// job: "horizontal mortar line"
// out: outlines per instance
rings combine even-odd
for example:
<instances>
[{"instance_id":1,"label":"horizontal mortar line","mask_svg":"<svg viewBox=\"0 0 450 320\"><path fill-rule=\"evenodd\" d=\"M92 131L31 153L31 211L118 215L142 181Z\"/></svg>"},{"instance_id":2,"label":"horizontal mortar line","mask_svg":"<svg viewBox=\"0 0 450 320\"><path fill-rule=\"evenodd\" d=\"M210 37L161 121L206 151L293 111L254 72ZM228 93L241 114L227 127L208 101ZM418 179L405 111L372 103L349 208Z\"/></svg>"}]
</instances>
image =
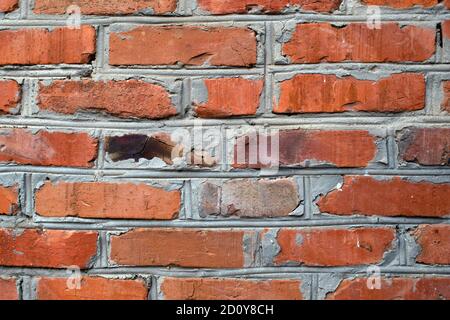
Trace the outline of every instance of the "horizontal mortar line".
<instances>
[{"instance_id":1,"label":"horizontal mortar line","mask_svg":"<svg viewBox=\"0 0 450 320\"><path fill-rule=\"evenodd\" d=\"M337 226L351 228L377 226L392 226L401 225L407 227L413 227L423 224L450 224L450 218L394 218L372 217L362 218L358 217L348 218L340 218L331 216L327 218L307 220L301 217L297 218L272 220L268 219L254 220L244 219L240 220L206 220L208 221L194 220L158 221L141 221L119 220L115 221L107 220L102 221L98 220L86 221L79 220L73 222L74 218L61 218L59 222L54 219L51 221L46 221L42 217L30 224L24 224L17 226L13 219L2 221L0 218L0 226L11 228L41 228L57 230L90 230L113 231L132 228L180 228L184 229L193 228L221 229L226 228L238 228L242 229L253 228L288 228L323 227L333 227Z\"/></svg>"},{"instance_id":2,"label":"horizontal mortar line","mask_svg":"<svg viewBox=\"0 0 450 320\"><path fill-rule=\"evenodd\" d=\"M350 62L341 62L337 63L301 64L279 65L258 65L252 68L177 68L169 66L162 67L152 66L132 66L121 68L110 66L104 69L95 69L93 65L55 65L23 66L23 68L4 68L0 67L0 77L25 77L29 78L46 77L64 77L73 75L89 73L92 77L97 76L122 77L131 76L151 76L174 77L183 76L187 77L204 76L217 76L264 75L268 69L268 73L285 73L289 72L306 73L315 73L332 72L355 71L372 73L375 67L377 71L394 72L413 72L436 73L446 73L450 71L450 63L435 63L429 62L421 64L409 63L372 63Z\"/></svg>"},{"instance_id":3,"label":"horizontal mortar line","mask_svg":"<svg viewBox=\"0 0 450 320\"><path fill-rule=\"evenodd\" d=\"M172 68L169 67L165 68L155 68L149 69L144 66L141 68L116 68L100 69L95 73L93 75L124 76L148 75L161 76L189 76L193 77L198 76L216 76L224 75L228 76L249 75L265 75L265 70L264 66L257 66L251 69L239 68L194 68L190 69Z\"/></svg>"},{"instance_id":4,"label":"horizontal mortar line","mask_svg":"<svg viewBox=\"0 0 450 320\"><path fill-rule=\"evenodd\" d=\"M401 115L393 116L390 113L380 117L379 114L372 116L361 115L353 116L339 116L331 115L315 114L313 115L298 115L272 118L274 117L247 118L222 120L206 119L179 119L135 122L127 121L110 121L94 119L85 120L75 119L64 120L47 118L40 118L2 117L0 120L0 126L23 126L49 129L54 128L91 129L132 130L147 129L178 128L185 128L199 126L200 124L204 127L214 127L225 125L230 127L251 125L262 126L270 125L275 126L289 126L312 125L322 126L339 125L349 125L353 127L366 125L371 126L383 125L384 127L391 126L397 126L400 128L407 126L413 126L431 124L438 125L436 124L449 125L450 115L437 116L419 115Z\"/></svg>"},{"instance_id":5,"label":"horizontal mortar line","mask_svg":"<svg viewBox=\"0 0 450 320\"><path fill-rule=\"evenodd\" d=\"M360 266L358 267L268 267L256 268L234 269L218 269L214 270L210 269L195 269L144 267L121 267L84 270L81 274L94 276L135 275L148 275L184 277L253 277L264 277L289 278L291 277L298 278L306 274L321 274L368 275L368 266ZM450 267L416 266L406 267L380 266L380 271L382 275L417 275L423 276L424 274L428 276L437 275L450 275ZM33 276L68 277L65 269L26 268L12 267L0 267L0 274L6 276Z\"/></svg>"},{"instance_id":6,"label":"horizontal mortar line","mask_svg":"<svg viewBox=\"0 0 450 320\"><path fill-rule=\"evenodd\" d=\"M376 68L378 73L379 71L394 72L446 72L450 72L450 63L436 63L428 62L423 64L409 63L400 63L396 64L390 63L372 63L350 62L340 62L338 63L295 64L283 65L269 65L267 70L271 73L292 72L304 73L302 72L306 71L310 74L312 70L318 73L325 71L365 71L370 73L374 73L373 69Z\"/></svg>"},{"instance_id":7,"label":"horizontal mortar line","mask_svg":"<svg viewBox=\"0 0 450 320\"><path fill-rule=\"evenodd\" d=\"M12 70L4 70L0 69L0 77L21 78L49 78L53 77L64 78L74 76L81 76L92 73L93 68L92 66L85 68L73 68L71 69L65 68L61 70L53 69L32 69Z\"/></svg>"},{"instance_id":8,"label":"horizontal mortar line","mask_svg":"<svg viewBox=\"0 0 450 320\"><path fill-rule=\"evenodd\" d=\"M371 168L363 169L347 169L325 168L283 168L277 171L256 170L248 171L231 171L227 172L219 171L188 171L170 170L163 171L155 169L129 168L80 169L76 168L58 167L11 166L4 166L0 168L0 174L17 173L27 173L65 175L79 175L123 179L165 179L169 178L175 180L197 178L257 178L287 176L324 175L346 175L407 176L436 176L434 175L446 176L450 176L450 168L444 168L424 169L426 168L378 169Z\"/></svg>"},{"instance_id":9,"label":"horizontal mortar line","mask_svg":"<svg viewBox=\"0 0 450 320\"><path fill-rule=\"evenodd\" d=\"M246 23L281 22L289 20L294 20L300 22L367 22L367 15L363 14L348 15L344 14L325 15L321 14L317 14L297 13L298 14L275 15L235 15L183 16L137 16L115 17L96 17L82 16L81 24L105 25L122 23L127 24L166 24L195 23L230 23L237 22ZM419 22L438 22L450 18L450 13L445 10L434 10L430 12L416 12L406 13L384 12L380 15L380 20L384 22L394 22L403 21L416 23ZM66 25L67 17L59 16L32 17L26 20L12 20L6 19L0 20L0 26L61 26Z\"/></svg>"}]
</instances>

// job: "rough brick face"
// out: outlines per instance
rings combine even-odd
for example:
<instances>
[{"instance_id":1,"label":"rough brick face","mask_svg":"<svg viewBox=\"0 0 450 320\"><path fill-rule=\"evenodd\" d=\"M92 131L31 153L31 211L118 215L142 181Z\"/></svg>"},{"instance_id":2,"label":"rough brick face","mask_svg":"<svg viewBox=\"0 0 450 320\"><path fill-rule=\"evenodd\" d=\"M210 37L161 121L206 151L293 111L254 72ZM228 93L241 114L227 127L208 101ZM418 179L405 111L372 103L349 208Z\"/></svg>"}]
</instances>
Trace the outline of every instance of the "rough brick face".
<instances>
[{"instance_id":1,"label":"rough brick face","mask_svg":"<svg viewBox=\"0 0 450 320\"><path fill-rule=\"evenodd\" d=\"M67 27L60 27L49 30L36 28L34 29L0 30L0 43L2 43L2 49L0 52L0 65L64 64L82 64L90 62L95 52L95 46L96 32L94 28L90 26L83 26L79 29L70 29Z\"/></svg>"},{"instance_id":2,"label":"rough brick face","mask_svg":"<svg viewBox=\"0 0 450 320\"><path fill-rule=\"evenodd\" d=\"M111 33L110 42L110 64L115 65L176 65L199 66L205 65L220 66L248 67L256 64L257 50L256 36L255 32L247 28L198 27L164 26L160 27L148 26L141 26L128 31ZM151 47L147 43L152 43Z\"/></svg>"},{"instance_id":3,"label":"rough brick face","mask_svg":"<svg viewBox=\"0 0 450 320\"><path fill-rule=\"evenodd\" d=\"M0 0L0 11L1 13L5 13L10 12L18 8L19 1L17 0Z\"/></svg>"},{"instance_id":4,"label":"rough brick face","mask_svg":"<svg viewBox=\"0 0 450 320\"><path fill-rule=\"evenodd\" d=\"M130 219L146 219L169 220L177 218L180 207L180 191L167 191L144 184L118 183L59 183L53 184L48 182L36 193L36 210L38 214L48 217L64 217Z\"/></svg>"},{"instance_id":5,"label":"rough brick face","mask_svg":"<svg viewBox=\"0 0 450 320\"><path fill-rule=\"evenodd\" d=\"M443 102L442 106L445 111L450 112L450 81L446 81L444 82L443 83Z\"/></svg>"},{"instance_id":6,"label":"rough brick face","mask_svg":"<svg viewBox=\"0 0 450 320\"><path fill-rule=\"evenodd\" d=\"M0 186L0 215L12 215L16 214L19 208L18 199L19 196L17 187L8 187Z\"/></svg>"},{"instance_id":7,"label":"rough brick face","mask_svg":"<svg viewBox=\"0 0 450 320\"><path fill-rule=\"evenodd\" d=\"M450 128L429 128L425 129L417 128L413 128L407 129L401 132L399 145L401 156L404 161L417 163L422 165L435 166L450 166Z\"/></svg>"},{"instance_id":8,"label":"rough brick face","mask_svg":"<svg viewBox=\"0 0 450 320\"><path fill-rule=\"evenodd\" d=\"M384 6L396 8L401 9L411 8L415 6L419 6L427 8L432 7L438 4L440 2L437 0L363 0L362 2L368 5L377 6Z\"/></svg>"},{"instance_id":9,"label":"rough brick face","mask_svg":"<svg viewBox=\"0 0 450 320\"><path fill-rule=\"evenodd\" d=\"M84 277L80 279L79 287L77 288L78 283L73 280L64 278L37 278L37 299L42 300L147 300L148 294L148 289L145 283L141 280L129 280L111 279L96 277ZM68 283L72 286L68 288Z\"/></svg>"},{"instance_id":10,"label":"rough brick face","mask_svg":"<svg viewBox=\"0 0 450 320\"><path fill-rule=\"evenodd\" d=\"M366 131L358 130L339 131L315 130L287 130L279 132L279 162L280 166L302 166L327 165L335 167L366 167L376 156L377 150L376 141L378 139ZM259 148L262 144L267 142L269 151L272 144L271 137L262 138L258 136L258 148L250 148L249 144L251 140L251 136L238 137L235 148L234 165L237 168L256 167L254 168L262 167L264 162L260 157L260 152ZM259 152L255 156L254 152Z\"/></svg>"},{"instance_id":11,"label":"rough brick face","mask_svg":"<svg viewBox=\"0 0 450 320\"><path fill-rule=\"evenodd\" d=\"M0 279L0 301L13 300L18 300L19 297L17 288L16 281L15 279L1 278Z\"/></svg>"},{"instance_id":12,"label":"rough brick face","mask_svg":"<svg viewBox=\"0 0 450 320\"><path fill-rule=\"evenodd\" d=\"M308 74L302 74L281 83L280 88L281 92L279 100L274 106L274 112L287 114L296 113L309 113L358 111L379 112L400 112L420 110L425 107L425 80L422 74L397 74L375 81L357 79L353 77L338 77L334 75Z\"/></svg>"},{"instance_id":13,"label":"rough brick face","mask_svg":"<svg viewBox=\"0 0 450 320\"><path fill-rule=\"evenodd\" d=\"M396 23L383 23L380 29L371 29L365 24L353 23L340 28L324 23L308 23L297 25L294 35L283 47L283 53L294 63L311 63L351 61L360 62L399 62L403 61L420 62L430 59L435 51L435 30L431 28L426 28L412 25L403 27Z\"/></svg>"},{"instance_id":14,"label":"rough brick face","mask_svg":"<svg viewBox=\"0 0 450 320\"><path fill-rule=\"evenodd\" d=\"M300 202L297 185L295 181L291 179L278 179L276 180L232 180L224 182L222 186L207 182L202 184L200 194L200 212L202 216L215 215L246 217L278 217L287 216L293 212L299 206Z\"/></svg>"},{"instance_id":15,"label":"rough brick face","mask_svg":"<svg viewBox=\"0 0 450 320\"><path fill-rule=\"evenodd\" d=\"M170 300L302 300L302 294L300 291L301 282L297 280L265 280L261 281L255 280L227 279L201 279L189 278L185 279L179 278L165 278L161 286L161 290L165 299Z\"/></svg>"},{"instance_id":16,"label":"rough brick face","mask_svg":"<svg viewBox=\"0 0 450 320\"><path fill-rule=\"evenodd\" d=\"M448 240L450 239L450 225L423 225L413 232L417 242L420 247L420 252L416 259L418 263L428 264L449 265L450 263L450 244Z\"/></svg>"},{"instance_id":17,"label":"rough brick face","mask_svg":"<svg viewBox=\"0 0 450 320\"><path fill-rule=\"evenodd\" d=\"M81 81L55 81L48 86L41 82L39 96L39 105L40 109L65 114L73 114L84 111L100 111L112 115L124 118L140 118L157 119L166 118L177 114L177 111L171 100L169 93L164 87L158 85L135 80L119 81L100 81L85 80Z\"/></svg>"},{"instance_id":18,"label":"rough brick face","mask_svg":"<svg viewBox=\"0 0 450 320\"><path fill-rule=\"evenodd\" d=\"M318 202L318 206L322 212L339 215L369 215L392 216L427 217L444 217L450 215L450 200L448 196L450 189L450 184L446 183L435 183L424 181L418 182L410 181L397 177L380 179L364 176L346 176L343 185L339 190L335 190L320 198Z\"/></svg>"},{"instance_id":19,"label":"rough brick face","mask_svg":"<svg viewBox=\"0 0 450 320\"><path fill-rule=\"evenodd\" d=\"M169 266L215 268L239 268L244 266L244 258L243 247L245 231L222 231L199 229L138 229L119 236L113 236L111 240L111 260L120 265L153 266ZM159 246L162 242L165 246Z\"/></svg>"},{"instance_id":20,"label":"rough brick face","mask_svg":"<svg viewBox=\"0 0 450 320\"><path fill-rule=\"evenodd\" d=\"M21 89L19 84L16 81L11 80L7 81L0 81L0 113L5 114L12 113L13 109L17 107L21 97L20 93Z\"/></svg>"},{"instance_id":21,"label":"rough brick face","mask_svg":"<svg viewBox=\"0 0 450 320\"><path fill-rule=\"evenodd\" d=\"M34 13L39 14L64 14L71 5L76 5L80 7L82 13L86 15L113 15L130 14L151 10L156 14L165 14L175 11L177 4L176 0L111 0L107 1L101 0L35 0Z\"/></svg>"},{"instance_id":22,"label":"rough brick face","mask_svg":"<svg viewBox=\"0 0 450 320\"><path fill-rule=\"evenodd\" d=\"M339 0L322 0L318 1L298 0L275 0L277 1L269 0L197 0L200 8L214 14L246 13L256 11L260 11L268 13L278 13L287 8L292 7L299 7L305 11L328 12L334 11L338 8L341 1Z\"/></svg>"},{"instance_id":23,"label":"rough brick face","mask_svg":"<svg viewBox=\"0 0 450 320\"><path fill-rule=\"evenodd\" d=\"M20 164L27 164L39 166L57 166L80 167L92 167L93 163L97 156L97 140L85 133L71 133L40 131L36 133L22 129L15 129L11 130L2 130L2 135L0 135L0 143L3 147L0 151L0 162Z\"/></svg>"},{"instance_id":24,"label":"rough brick face","mask_svg":"<svg viewBox=\"0 0 450 320\"><path fill-rule=\"evenodd\" d=\"M280 252L276 257L274 262L278 265L293 263L311 266L344 266L370 264L376 264L382 261L384 254L390 249L395 238L395 230L388 228L368 228L346 229L333 229L306 229L302 230L288 229L283 229L278 232L277 240L280 247Z\"/></svg>"},{"instance_id":25,"label":"rough brick face","mask_svg":"<svg viewBox=\"0 0 450 320\"><path fill-rule=\"evenodd\" d=\"M359 278L352 280L348 279L343 281L334 293L328 295L328 299L333 300L440 300L444 299L446 300L450 298L450 278L441 277L443 278L381 278L381 290L373 289L368 289L368 278Z\"/></svg>"},{"instance_id":26,"label":"rough brick face","mask_svg":"<svg viewBox=\"0 0 450 320\"><path fill-rule=\"evenodd\" d=\"M235 116L248 116L255 115L260 104L260 99L263 87L263 80L253 80L238 78L220 78L216 79L207 79L203 81L208 94L208 99L204 102L194 102L195 110L198 117L205 118L225 118Z\"/></svg>"},{"instance_id":27,"label":"rough brick face","mask_svg":"<svg viewBox=\"0 0 450 320\"><path fill-rule=\"evenodd\" d=\"M45 230L29 229L24 230L0 229L0 242L2 245L2 251L0 251L0 266L19 267L65 268L71 266L77 266L81 268L85 268L89 266L92 258L94 258L97 252L97 240L98 236L96 232L80 231Z\"/></svg>"}]
</instances>

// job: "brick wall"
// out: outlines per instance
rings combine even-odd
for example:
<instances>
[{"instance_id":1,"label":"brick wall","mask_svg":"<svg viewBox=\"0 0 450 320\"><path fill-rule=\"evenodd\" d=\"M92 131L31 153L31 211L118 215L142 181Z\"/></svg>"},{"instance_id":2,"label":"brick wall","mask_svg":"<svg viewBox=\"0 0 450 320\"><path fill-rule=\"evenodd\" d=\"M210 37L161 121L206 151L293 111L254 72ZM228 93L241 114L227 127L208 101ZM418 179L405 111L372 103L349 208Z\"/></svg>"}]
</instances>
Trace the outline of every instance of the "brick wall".
<instances>
[{"instance_id":1,"label":"brick wall","mask_svg":"<svg viewBox=\"0 0 450 320\"><path fill-rule=\"evenodd\" d=\"M76 0L0 0L0 299L404 299L446 299L450 297L450 114L450 14L448 1L426 0L318 0L162 0ZM260 151L276 140L279 156L275 167L267 165ZM78 11L83 19L78 27Z\"/></svg>"}]
</instances>

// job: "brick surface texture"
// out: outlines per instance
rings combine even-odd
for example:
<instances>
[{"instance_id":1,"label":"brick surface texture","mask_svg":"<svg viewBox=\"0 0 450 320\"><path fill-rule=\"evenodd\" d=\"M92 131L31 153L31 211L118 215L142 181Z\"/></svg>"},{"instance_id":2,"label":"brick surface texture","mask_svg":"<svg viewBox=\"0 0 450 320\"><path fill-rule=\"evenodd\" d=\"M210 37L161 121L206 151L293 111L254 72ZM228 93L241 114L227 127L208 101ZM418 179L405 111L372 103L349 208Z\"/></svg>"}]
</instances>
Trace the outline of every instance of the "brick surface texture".
<instances>
[{"instance_id":1,"label":"brick surface texture","mask_svg":"<svg viewBox=\"0 0 450 320\"><path fill-rule=\"evenodd\" d=\"M0 0L0 300L249 300L262 299L285 300L437 300L450 298L450 1L413 0ZM378 286L371 286L373 270L379 271ZM70 272L80 272L75 282Z\"/></svg>"}]
</instances>

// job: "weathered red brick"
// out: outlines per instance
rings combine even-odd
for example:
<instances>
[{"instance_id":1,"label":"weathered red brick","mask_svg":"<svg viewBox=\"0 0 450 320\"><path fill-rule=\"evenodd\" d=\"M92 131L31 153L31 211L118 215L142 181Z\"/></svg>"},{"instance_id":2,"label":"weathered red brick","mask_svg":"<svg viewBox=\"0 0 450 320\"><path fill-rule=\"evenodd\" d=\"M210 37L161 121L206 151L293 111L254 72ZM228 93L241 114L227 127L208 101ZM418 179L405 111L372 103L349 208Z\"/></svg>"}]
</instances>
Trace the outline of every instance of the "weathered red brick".
<instances>
[{"instance_id":1,"label":"weathered red brick","mask_svg":"<svg viewBox=\"0 0 450 320\"><path fill-rule=\"evenodd\" d=\"M255 280L233 279L220 278L216 279L176 278L164 278L160 287L165 299L170 300L302 300L303 296L300 290L301 281L297 280Z\"/></svg>"},{"instance_id":2,"label":"weathered red brick","mask_svg":"<svg viewBox=\"0 0 450 320\"><path fill-rule=\"evenodd\" d=\"M17 287L15 279L7 278L0 278L0 299L1 301L12 300L18 300L19 298Z\"/></svg>"},{"instance_id":3,"label":"weathered red brick","mask_svg":"<svg viewBox=\"0 0 450 320\"><path fill-rule=\"evenodd\" d=\"M442 105L443 109L449 112L450 112L450 81L444 81L443 84L443 103Z\"/></svg>"},{"instance_id":4,"label":"weathered red brick","mask_svg":"<svg viewBox=\"0 0 450 320\"><path fill-rule=\"evenodd\" d=\"M19 5L19 1L17 0L0 0L0 12L4 13L13 11L18 8Z\"/></svg>"},{"instance_id":5,"label":"weathered red brick","mask_svg":"<svg viewBox=\"0 0 450 320\"><path fill-rule=\"evenodd\" d=\"M202 118L225 118L235 116L246 116L255 115L260 104L260 100L263 87L263 80L253 80L241 78L217 78L213 79L208 79L204 80L208 95L207 101L203 102L198 102L194 101L196 115Z\"/></svg>"},{"instance_id":6,"label":"weathered red brick","mask_svg":"<svg viewBox=\"0 0 450 320\"><path fill-rule=\"evenodd\" d=\"M21 267L65 268L71 266L77 266L81 268L87 268L90 264L91 259L97 254L97 240L98 236L96 232L78 231L46 230L28 229L24 230L12 229L0 229L0 241L2 249L0 252L0 266Z\"/></svg>"},{"instance_id":7,"label":"weathered red brick","mask_svg":"<svg viewBox=\"0 0 450 320\"><path fill-rule=\"evenodd\" d=\"M299 0L198 0L198 4L200 8L214 14L248 13L256 9L266 13L277 13L282 12L283 9L290 7L299 7L303 10L307 11L326 12L331 12L339 8L341 0L321 0L317 1Z\"/></svg>"},{"instance_id":8,"label":"weathered red brick","mask_svg":"<svg viewBox=\"0 0 450 320\"><path fill-rule=\"evenodd\" d=\"M361 215L400 216L423 217L442 217L450 215L450 200L449 196L450 188L450 184L426 182L415 182L406 180L399 177L383 180L365 176L346 176L344 180L344 185L339 189L331 192L321 197L317 204L322 212L339 215Z\"/></svg>"},{"instance_id":9,"label":"weathered red brick","mask_svg":"<svg viewBox=\"0 0 450 320\"><path fill-rule=\"evenodd\" d=\"M329 131L325 130L285 130L279 132L279 162L280 166L288 166L297 165L301 166L328 165L338 167L365 167L375 158L377 151L377 138L367 131L359 130ZM250 148L250 136L238 137L235 148L234 163L234 168L259 168L263 167L260 155L260 147L267 142L267 148L271 156L272 137L267 137L263 140L261 136L257 136L257 144L256 148ZM242 150L246 150L244 155L239 154ZM258 152L255 156L254 152Z\"/></svg>"},{"instance_id":10,"label":"weathered red brick","mask_svg":"<svg viewBox=\"0 0 450 320\"><path fill-rule=\"evenodd\" d=\"M149 219L168 220L176 218L180 209L181 196L179 190L169 191L144 184L91 182L65 183L61 182L57 183L46 182L36 193L36 210L39 215L50 217L65 217L131 219Z\"/></svg>"},{"instance_id":11,"label":"weathered red brick","mask_svg":"<svg viewBox=\"0 0 450 320\"><path fill-rule=\"evenodd\" d=\"M450 166L450 128L409 128L404 130L400 134L399 140L400 153L403 160L409 162L414 162L422 165L445 166Z\"/></svg>"},{"instance_id":12,"label":"weathered red brick","mask_svg":"<svg viewBox=\"0 0 450 320\"><path fill-rule=\"evenodd\" d=\"M391 228L359 228L355 229L281 229L278 233L277 240L281 250L274 261L278 266L292 262L309 266L348 266L353 265L376 264L381 262L385 253L392 247L395 236L395 231Z\"/></svg>"},{"instance_id":13,"label":"weathered red brick","mask_svg":"<svg viewBox=\"0 0 450 320\"><path fill-rule=\"evenodd\" d=\"M0 81L0 113L3 113L7 114L12 112L14 108L16 108L21 99L21 90L20 86L16 81L12 80L6 80L4 81Z\"/></svg>"},{"instance_id":14,"label":"weathered red brick","mask_svg":"<svg viewBox=\"0 0 450 320\"><path fill-rule=\"evenodd\" d=\"M81 167L93 167L93 162L97 156L97 149L98 141L85 133L71 133L40 131L36 133L23 129L14 129L12 130L2 130L0 137L0 143L3 147L0 151L0 162L35 165L42 166L58 166Z\"/></svg>"},{"instance_id":15,"label":"weathered red brick","mask_svg":"<svg viewBox=\"0 0 450 320\"><path fill-rule=\"evenodd\" d=\"M127 118L134 117L138 118L159 119L166 118L177 114L177 110L172 102L168 91L163 87L159 85L136 80L116 81L95 81L87 79L80 81L64 81L60 80L52 82L49 86L41 82L38 100L40 109L66 114L74 114L78 112L91 110L105 112L112 115Z\"/></svg>"},{"instance_id":16,"label":"weathered red brick","mask_svg":"<svg viewBox=\"0 0 450 320\"><path fill-rule=\"evenodd\" d=\"M314 74L303 74L297 75L291 79L281 82L280 87L281 91L279 101L274 101L274 113L311 113L357 111L382 112L400 112L420 110L425 107L425 80L423 74L402 73L404 74L395 74L377 81L361 80L351 77L340 78L334 75Z\"/></svg>"},{"instance_id":17,"label":"weathered red brick","mask_svg":"<svg viewBox=\"0 0 450 320\"><path fill-rule=\"evenodd\" d=\"M126 160L133 160L137 162L141 159L153 160L157 158L163 161L168 165L173 165L176 158L183 158L187 160L187 165L192 165L202 167L214 167L217 163L217 156L211 155L209 151L192 150L192 146L188 142L185 146L182 141L174 141L169 133L165 132L159 132L151 135L133 134L118 136L112 136L106 138L105 150L112 161L115 162Z\"/></svg>"},{"instance_id":18,"label":"weathered red brick","mask_svg":"<svg viewBox=\"0 0 450 320\"><path fill-rule=\"evenodd\" d=\"M257 63L257 45L255 32L248 28L205 27L189 26L140 26L129 31L119 32L113 32L110 37L110 64L115 65L183 65L200 66L204 64L215 66L249 67Z\"/></svg>"},{"instance_id":19,"label":"weathered red brick","mask_svg":"<svg viewBox=\"0 0 450 320\"><path fill-rule=\"evenodd\" d=\"M411 8L415 6L421 6L427 8L428 8L432 7L436 5L441 1L435 0L362 0L362 2L368 5L379 6L383 6L396 8L401 9Z\"/></svg>"},{"instance_id":20,"label":"weathered red brick","mask_svg":"<svg viewBox=\"0 0 450 320\"><path fill-rule=\"evenodd\" d=\"M0 186L0 215L12 215L16 214L19 208L18 197L19 199L18 191L17 187L8 187Z\"/></svg>"},{"instance_id":21,"label":"weathered red brick","mask_svg":"<svg viewBox=\"0 0 450 320\"><path fill-rule=\"evenodd\" d=\"M112 262L122 265L143 266L168 266L191 267L220 268L239 268L244 266L244 257L243 248L245 231L225 230L191 229L137 229L119 236L113 236L111 239L111 258Z\"/></svg>"},{"instance_id":22,"label":"weathered red brick","mask_svg":"<svg viewBox=\"0 0 450 320\"><path fill-rule=\"evenodd\" d=\"M352 23L340 28L327 23L307 23L297 25L296 30L290 41L284 44L283 53L288 56L293 63L310 63L351 61L368 62L419 62L427 60L432 57L435 52L435 29L410 25L402 27L396 23L383 23L380 29L371 29L364 23Z\"/></svg>"},{"instance_id":23,"label":"weathered red brick","mask_svg":"<svg viewBox=\"0 0 450 320\"><path fill-rule=\"evenodd\" d=\"M80 278L79 288L77 288L78 283L74 282L74 279L60 278L37 278L37 288L36 292L38 300L147 300L148 296L148 289L146 284L141 280L131 280L111 279L96 277L85 277Z\"/></svg>"},{"instance_id":24,"label":"weathered red brick","mask_svg":"<svg viewBox=\"0 0 450 320\"><path fill-rule=\"evenodd\" d=\"M416 229L413 233L421 249L419 254L416 259L417 262L427 264L431 264L450 265L450 225L423 225Z\"/></svg>"},{"instance_id":25,"label":"weathered red brick","mask_svg":"<svg viewBox=\"0 0 450 320\"><path fill-rule=\"evenodd\" d=\"M59 27L51 30L34 28L34 29L0 30L0 43L2 43L2 48L0 51L0 65L19 65L48 64L82 64L89 63L92 59L95 53L96 31L92 26L82 26L78 29L71 29L67 27Z\"/></svg>"},{"instance_id":26,"label":"weathered red brick","mask_svg":"<svg viewBox=\"0 0 450 320\"><path fill-rule=\"evenodd\" d=\"M444 41L450 39L450 20L446 20L441 23L442 29L442 34L444 38Z\"/></svg>"},{"instance_id":27,"label":"weathered red brick","mask_svg":"<svg viewBox=\"0 0 450 320\"><path fill-rule=\"evenodd\" d=\"M151 10L156 14L165 14L175 11L177 6L177 0L107 0L109 1L101 0L35 0L34 13L39 14L64 14L70 6L75 5L81 9L81 13L87 15L120 15L137 13L146 10Z\"/></svg>"},{"instance_id":28,"label":"weathered red brick","mask_svg":"<svg viewBox=\"0 0 450 320\"><path fill-rule=\"evenodd\" d=\"M280 217L287 216L293 212L300 204L300 199L297 185L294 179L283 179L269 180L265 179L259 180L240 179L225 181L221 186L208 182L203 183L200 189L200 212L202 216L215 215L246 217Z\"/></svg>"},{"instance_id":29,"label":"weathered red brick","mask_svg":"<svg viewBox=\"0 0 450 320\"><path fill-rule=\"evenodd\" d=\"M328 295L326 299L335 300L441 300L450 298L450 278L445 277L439 278L397 278L381 278L381 289L370 289L368 283L372 284L372 280L367 278L347 279L342 282L335 292Z\"/></svg>"}]
</instances>

